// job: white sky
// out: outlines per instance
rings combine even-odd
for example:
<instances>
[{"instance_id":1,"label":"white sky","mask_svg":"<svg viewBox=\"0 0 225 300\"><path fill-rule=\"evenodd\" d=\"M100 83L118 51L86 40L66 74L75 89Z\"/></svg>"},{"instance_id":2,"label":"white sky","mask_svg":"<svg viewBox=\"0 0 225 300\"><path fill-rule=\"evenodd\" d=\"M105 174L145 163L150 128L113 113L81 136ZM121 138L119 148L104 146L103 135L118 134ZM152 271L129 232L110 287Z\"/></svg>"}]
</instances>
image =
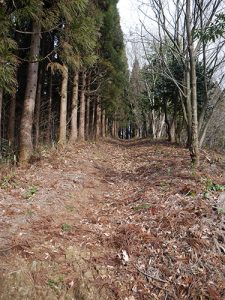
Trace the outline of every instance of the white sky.
<instances>
[{"instance_id":1,"label":"white sky","mask_svg":"<svg viewBox=\"0 0 225 300\"><path fill-rule=\"evenodd\" d=\"M130 41L135 37L131 34L140 30L136 29L140 26L139 18L138 3L139 0L119 0L118 7L120 15L120 19L121 25L124 35L124 41L126 45L126 49L129 67L131 69L133 68L132 67L136 51L137 50L133 49L137 47Z\"/></svg>"},{"instance_id":2,"label":"white sky","mask_svg":"<svg viewBox=\"0 0 225 300\"><path fill-rule=\"evenodd\" d=\"M118 4L119 11L121 20L121 24L123 32L126 34L128 34L130 30L134 30L136 26L137 26L139 22L138 5L138 0L120 0Z\"/></svg>"}]
</instances>

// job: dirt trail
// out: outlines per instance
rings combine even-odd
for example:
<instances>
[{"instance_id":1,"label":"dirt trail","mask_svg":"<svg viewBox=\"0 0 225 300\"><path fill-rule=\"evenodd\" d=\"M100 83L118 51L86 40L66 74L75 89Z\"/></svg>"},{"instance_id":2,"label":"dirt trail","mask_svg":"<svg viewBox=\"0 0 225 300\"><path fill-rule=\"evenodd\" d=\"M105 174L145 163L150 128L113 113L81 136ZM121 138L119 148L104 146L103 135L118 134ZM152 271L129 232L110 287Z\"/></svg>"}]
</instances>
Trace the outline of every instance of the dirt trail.
<instances>
[{"instance_id":1,"label":"dirt trail","mask_svg":"<svg viewBox=\"0 0 225 300\"><path fill-rule=\"evenodd\" d=\"M206 184L210 179L222 185L224 178L224 158L210 164L203 158L201 169L197 172L190 168L187 150L165 144L142 141L125 142L109 141L96 144L79 144L74 147L48 152L42 150L42 159L36 162L28 169L2 170L0 188L0 273L0 299L75 299L94 300L121 299L125 300L146 299L225 299L225 283L224 253L225 247L223 217L213 210L218 193L207 191L208 195L204 196Z\"/></svg>"}]
</instances>

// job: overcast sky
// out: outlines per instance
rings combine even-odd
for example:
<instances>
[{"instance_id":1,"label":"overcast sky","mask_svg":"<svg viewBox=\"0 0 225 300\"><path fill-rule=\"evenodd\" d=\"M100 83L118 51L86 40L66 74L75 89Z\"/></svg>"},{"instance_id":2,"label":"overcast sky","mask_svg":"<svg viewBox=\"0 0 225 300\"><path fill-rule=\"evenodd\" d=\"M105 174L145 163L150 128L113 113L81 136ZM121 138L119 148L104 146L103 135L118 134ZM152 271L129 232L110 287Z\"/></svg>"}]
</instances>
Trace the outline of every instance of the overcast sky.
<instances>
[{"instance_id":1,"label":"overcast sky","mask_svg":"<svg viewBox=\"0 0 225 300\"><path fill-rule=\"evenodd\" d=\"M144 6L144 1L136 0L119 0L118 5L120 16L121 22L121 26L124 33L124 39L125 43L129 67L130 69L132 67L135 56L138 58L140 65L145 61L144 57L144 53L142 45L140 38L141 31L141 22L145 24L149 31L152 31L155 27L153 22L149 19L145 17L145 14L149 16L153 16L152 11L149 5L147 5L148 1ZM140 11L138 8L142 2L141 9ZM143 13L144 10L144 15Z\"/></svg>"},{"instance_id":2,"label":"overcast sky","mask_svg":"<svg viewBox=\"0 0 225 300\"><path fill-rule=\"evenodd\" d=\"M128 34L130 30L135 29L135 28L138 24L139 20L138 11L138 0L120 0L118 4L119 11L121 20L121 25L124 33L127 34Z\"/></svg>"},{"instance_id":3,"label":"overcast sky","mask_svg":"<svg viewBox=\"0 0 225 300\"><path fill-rule=\"evenodd\" d=\"M126 51L128 60L129 69L132 69L132 67L134 60L134 59L136 55L142 53L139 51L141 46L142 45L131 42L135 37L135 32L139 32L140 24L139 19L140 13L138 9L138 1L140 0L119 0L118 7L120 15L121 22L121 26L124 33L124 39L126 47ZM139 63L141 59L142 58L140 58Z\"/></svg>"}]
</instances>

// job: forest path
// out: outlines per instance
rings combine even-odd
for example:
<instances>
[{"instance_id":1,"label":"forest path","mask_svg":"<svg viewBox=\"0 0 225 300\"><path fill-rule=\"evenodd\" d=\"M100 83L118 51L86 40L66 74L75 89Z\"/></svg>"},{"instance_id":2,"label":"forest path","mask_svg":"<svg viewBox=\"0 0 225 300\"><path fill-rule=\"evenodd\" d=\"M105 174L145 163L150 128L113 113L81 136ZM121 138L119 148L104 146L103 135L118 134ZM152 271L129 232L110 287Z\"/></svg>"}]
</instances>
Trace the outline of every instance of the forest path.
<instances>
[{"instance_id":1,"label":"forest path","mask_svg":"<svg viewBox=\"0 0 225 300\"><path fill-rule=\"evenodd\" d=\"M209 178L219 184L224 184L225 162L224 157L220 157L220 161L209 164L203 157L201 170L195 171L190 166L187 150L164 143L156 143L145 141L110 141L94 144L86 143L49 152L43 150L41 160L33 163L28 169L3 170L1 175L0 222L0 299L79 299L83 300L118 299L129 300L142 299L187 299L203 296L207 299L223 299L225 289L224 282L224 256L222 251L225 241L220 237L224 218L212 209L218 193L208 191L207 197L203 197Z\"/></svg>"}]
</instances>

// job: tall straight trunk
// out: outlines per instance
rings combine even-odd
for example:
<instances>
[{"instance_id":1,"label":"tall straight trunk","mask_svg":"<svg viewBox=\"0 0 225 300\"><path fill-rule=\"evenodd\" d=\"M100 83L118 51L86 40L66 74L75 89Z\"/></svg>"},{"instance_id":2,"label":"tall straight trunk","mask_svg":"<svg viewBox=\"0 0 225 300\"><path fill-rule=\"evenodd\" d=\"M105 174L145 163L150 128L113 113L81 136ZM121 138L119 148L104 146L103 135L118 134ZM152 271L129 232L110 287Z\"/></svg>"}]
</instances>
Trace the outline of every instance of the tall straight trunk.
<instances>
[{"instance_id":1,"label":"tall straight trunk","mask_svg":"<svg viewBox=\"0 0 225 300\"><path fill-rule=\"evenodd\" d=\"M50 144L51 139L52 121L52 75L51 71L49 71L48 78L48 95L47 112L47 121L46 138L46 143L49 144Z\"/></svg>"},{"instance_id":2,"label":"tall straight trunk","mask_svg":"<svg viewBox=\"0 0 225 300\"><path fill-rule=\"evenodd\" d=\"M77 140L78 136L77 120L78 104L78 99L79 81L79 72L77 72L74 74L73 81L73 85L72 100L72 104L71 121L71 127L70 138L70 142L73 143Z\"/></svg>"},{"instance_id":3,"label":"tall straight trunk","mask_svg":"<svg viewBox=\"0 0 225 300\"><path fill-rule=\"evenodd\" d=\"M92 107L90 117L91 117L90 122L90 128L91 138L93 139L95 138L95 134L96 130L95 131L96 117L96 98L94 97L92 97Z\"/></svg>"},{"instance_id":4,"label":"tall straight trunk","mask_svg":"<svg viewBox=\"0 0 225 300\"><path fill-rule=\"evenodd\" d=\"M186 60L185 80L185 87L186 103L187 121L187 143L186 147L189 148L191 147L192 139L192 108L191 97L191 93L190 74L190 65L188 57Z\"/></svg>"},{"instance_id":5,"label":"tall straight trunk","mask_svg":"<svg viewBox=\"0 0 225 300\"><path fill-rule=\"evenodd\" d=\"M156 110L152 109L150 118L148 119L150 119L151 129L152 137L154 141L157 137L156 136L156 122L155 111Z\"/></svg>"},{"instance_id":6,"label":"tall straight trunk","mask_svg":"<svg viewBox=\"0 0 225 300\"><path fill-rule=\"evenodd\" d=\"M176 123L175 119L173 119L170 126L170 142L175 143L176 141Z\"/></svg>"},{"instance_id":7,"label":"tall straight trunk","mask_svg":"<svg viewBox=\"0 0 225 300\"><path fill-rule=\"evenodd\" d=\"M175 100L175 102L173 108L174 112L173 110L173 117L171 123L171 130L170 128L171 132L170 134L171 138L171 142L174 143L176 142L177 125L177 108L178 100Z\"/></svg>"},{"instance_id":8,"label":"tall straight trunk","mask_svg":"<svg viewBox=\"0 0 225 300\"><path fill-rule=\"evenodd\" d=\"M86 117L85 128L86 126L85 130L86 138L87 139L89 138L90 130L90 96L88 95L86 99Z\"/></svg>"},{"instance_id":9,"label":"tall straight trunk","mask_svg":"<svg viewBox=\"0 0 225 300\"><path fill-rule=\"evenodd\" d=\"M84 70L82 73L82 83L81 87L80 102L80 111L79 128L79 139L82 141L86 140L85 139L85 94L86 78L86 74Z\"/></svg>"},{"instance_id":10,"label":"tall straight trunk","mask_svg":"<svg viewBox=\"0 0 225 300\"><path fill-rule=\"evenodd\" d=\"M2 136L2 111L3 97L3 91L4 90L0 89L0 159L1 157L1 146L2 140L1 142Z\"/></svg>"},{"instance_id":11,"label":"tall straight trunk","mask_svg":"<svg viewBox=\"0 0 225 300\"><path fill-rule=\"evenodd\" d=\"M110 122L108 117L106 117L106 122L105 120L106 124L106 128L105 126L106 134L107 138L108 137L110 132L109 127L110 129Z\"/></svg>"},{"instance_id":12,"label":"tall straight trunk","mask_svg":"<svg viewBox=\"0 0 225 300\"><path fill-rule=\"evenodd\" d=\"M138 132L139 130L139 138L143 138L143 131L142 127L139 127Z\"/></svg>"},{"instance_id":13,"label":"tall straight trunk","mask_svg":"<svg viewBox=\"0 0 225 300\"><path fill-rule=\"evenodd\" d=\"M156 136L157 139L161 139L162 135L165 122L165 114L163 113L161 113L159 119L159 123L158 130Z\"/></svg>"},{"instance_id":14,"label":"tall straight trunk","mask_svg":"<svg viewBox=\"0 0 225 300\"><path fill-rule=\"evenodd\" d=\"M68 69L66 65L63 65L62 72L62 77L61 96L60 115L60 119L59 138L59 144L63 145L66 144L67 118L67 98L68 80Z\"/></svg>"},{"instance_id":15,"label":"tall straight trunk","mask_svg":"<svg viewBox=\"0 0 225 300\"><path fill-rule=\"evenodd\" d=\"M171 126L168 116L167 100L164 99L164 110L165 116L166 130L169 143L170 141L171 143Z\"/></svg>"},{"instance_id":16,"label":"tall straight trunk","mask_svg":"<svg viewBox=\"0 0 225 300\"><path fill-rule=\"evenodd\" d=\"M112 123L112 138L115 138L115 120L113 120Z\"/></svg>"},{"instance_id":17,"label":"tall straight trunk","mask_svg":"<svg viewBox=\"0 0 225 300\"><path fill-rule=\"evenodd\" d=\"M118 121L115 121L115 138L118 138L119 130L119 126Z\"/></svg>"},{"instance_id":18,"label":"tall straight trunk","mask_svg":"<svg viewBox=\"0 0 225 300\"><path fill-rule=\"evenodd\" d=\"M142 137L145 138L147 137L147 125L146 116L144 113L143 117L144 121L143 119L142 130Z\"/></svg>"},{"instance_id":19,"label":"tall straight trunk","mask_svg":"<svg viewBox=\"0 0 225 300\"><path fill-rule=\"evenodd\" d=\"M100 138L101 134L101 107L100 103L99 99L100 100L98 96L97 102L96 117L96 139Z\"/></svg>"},{"instance_id":20,"label":"tall straight trunk","mask_svg":"<svg viewBox=\"0 0 225 300\"><path fill-rule=\"evenodd\" d=\"M16 106L16 93L14 93L11 95L10 106L9 113L8 130L8 136L9 144L13 146L15 141L15 124Z\"/></svg>"},{"instance_id":21,"label":"tall straight trunk","mask_svg":"<svg viewBox=\"0 0 225 300\"><path fill-rule=\"evenodd\" d=\"M168 113L167 100L164 100L164 106L165 118L165 122L167 126L167 129L168 141L174 143L175 141L176 125L176 105L175 103L174 109L174 113L172 119L173 120L169 120Z\"/></svg>"},{"instance_id":22,"label":"tall straight trunk","mask_svg":"<svg viewBox=\"0 0 225 300\"><path fill-rule=\"evenodd\" d=\"M90 93L90 76L91 75L87 76L87 88L86 105L86 109L85 126L85 134L87 140L89 138L90 130L90 100L91 102Z\"/></svg>"},{"instance_id":23,"label":"tall straight trunk","mask_svg":"<svg viewBox=\"0 0 225 300\"><path fill-rule=\"evenodd\" d=\"M33 21L32 32L34 32L32 35L31 40L30 53L29 57L31 62L29 62L27 74L27 81L25 95L23 111L20 128L20 141L19 156L19 160L21 164L26 164L29 160L32 154L33 149L32 136L32 132L33 118L35 103L37 88L38 76L38 72L39 62L34 60L39 56L40 48L41 34L40 36L41 26L37 21Z\"/></svg>"},{"instance_id":24,"label":"tall straight trunk","mask_svg":"<svg viewBox=\"0 0 225 300\"><path fill-rule=\"evenodd\" d=\"M102 111L102 137L105 138L106 136L106 114L104 108Z\"/></svg>"},{"instance_id":25,"label":"tall straight trunk","mask_svg":"<svg viewBox=\"0 0 225 300\"><path fill-rule=\"evenodd\" d=\"M34 126L34 146L37 147L39 143L39 139L40 125L40 118L41 100L42 82L42 75L43 73L41 69L39 72L39 76L37 89L35 105L35 109Z\"/></svg>"},{"instance_id":26,"label":"tall straight trunk","mask_svg":"<svg viewBox=\"0 0 225 300\"><path fill-rule=\"evenodd\" d=\"M190 150L190 154L192 162L195 166L199 166L199 146L198 125L198 121L197 100L197 87L196 66L196 59L195 55L194 44L192 36L191 27L192 23L190 9L191 11L191 5L190 0L186 0L186 25L188 46L188 50L190 61L190 71L191 93L192 115L192 140Z\"/></svg>"}]
</instances>

